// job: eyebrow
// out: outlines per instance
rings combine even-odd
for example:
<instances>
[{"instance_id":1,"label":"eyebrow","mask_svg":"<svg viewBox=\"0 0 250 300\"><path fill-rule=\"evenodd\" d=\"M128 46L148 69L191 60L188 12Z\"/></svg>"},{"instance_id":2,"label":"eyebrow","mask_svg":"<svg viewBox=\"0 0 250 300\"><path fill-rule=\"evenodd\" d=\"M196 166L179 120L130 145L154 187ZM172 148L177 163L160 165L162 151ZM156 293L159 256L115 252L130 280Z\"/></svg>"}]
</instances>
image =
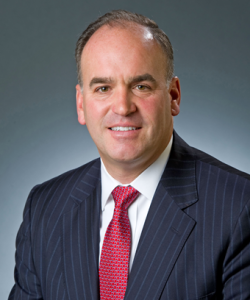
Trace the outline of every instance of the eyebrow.
<instances>
[{"instance_id":1,"label":"eyebrow","mask_svg":"<svg viewBox=\"0 0 250 300\"><path fill-rule=\"evenodd\" d=\"M157 82L156 81L154 77L148 73L146 73L141 75L140 75L130 78L129 81L130 84L136 83L144 81L149 81L153 83Z\"/></svg>"},{"instance_id":2,"label":"eyebrow","mask_svg":"<svg viewBox=\"0 0 250 300\"><path fill-rule=\"evenodd\" d=\"M129 83L131 84L140 82L145 81L149 81L153 83L157 82L156 81L154 77L148 73L146 73L144 74L129 78ZM94 77L90 82L89 86L90 88L95 84L109 84L115 81L110 77Z\"/></svg>"},{"instance_id":3,"label":"eyebrow","mask_svg":"<svg viewBox=\"0 0 250 300\"><path fill-rule=\"evenodd\" d=\"M112 78L108 77L94 77L90 82L89 86L90 88L95 84L103 84L112 83L114 80Z\"/></svg>"}]
</instances>

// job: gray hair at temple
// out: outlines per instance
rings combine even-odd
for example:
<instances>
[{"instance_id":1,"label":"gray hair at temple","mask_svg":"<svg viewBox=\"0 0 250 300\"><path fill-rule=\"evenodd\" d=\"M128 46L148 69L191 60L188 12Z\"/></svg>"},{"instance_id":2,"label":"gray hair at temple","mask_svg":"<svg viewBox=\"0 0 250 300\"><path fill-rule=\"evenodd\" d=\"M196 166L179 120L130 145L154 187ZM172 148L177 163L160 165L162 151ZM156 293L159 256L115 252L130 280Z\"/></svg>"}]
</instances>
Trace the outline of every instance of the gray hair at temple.
<instances>
[{"instance_id":1,"label":"gray hair at temple","mask_svg":"<svg viewBox=\"0 0 250 300\"><path fill-rule=\"evenodd\" d=\"M126 26L126 22L135 23L141 25L147 28L153 36L153 37L159 44L163 50L166 55L167 60L167 71L166 76L167 82L171 81L174 75L174 62L173 49L170 41L168 37L158 26L154 21L142 15L136 13L132 13L124 10L114 10L107 13L100 17L95 21L90 24L87 28L81 35L78 40L76 46L75 55L77 67L78 81L82 88L81 67L81 56L83 49L90 38L98 29L104 25L115 26Z\"/></svg>"}]
</instances>

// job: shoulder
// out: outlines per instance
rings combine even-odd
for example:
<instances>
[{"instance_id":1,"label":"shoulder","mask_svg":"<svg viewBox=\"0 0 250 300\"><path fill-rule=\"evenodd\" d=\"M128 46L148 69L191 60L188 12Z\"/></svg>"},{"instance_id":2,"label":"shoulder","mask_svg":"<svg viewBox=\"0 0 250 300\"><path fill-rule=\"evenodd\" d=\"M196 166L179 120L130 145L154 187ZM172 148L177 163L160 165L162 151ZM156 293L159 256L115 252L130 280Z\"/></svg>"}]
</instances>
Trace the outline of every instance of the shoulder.
<instances>
[{"instance_id":1,"label":"shoulder","mask_svg":"<svg viewBox=\"0 0 250 300\"><path fill-rule=\"evenodd\" d=\"M63 189L65 192L70 189L74 186L85 176L91 168L91 167L95 166L97 167L100 165L99 160L100 159L96 159L83 165L79 167L68 171L42 183L37 185L33 188L32 192L35 197L40 196L43 192L43 194L49 191L52 192L54 191Z\"/></svg>"},{"instance_id":2,"label":"shoulder","mask_svg":"<svg viewBox=\"0 0 250 300\"><path fill-rule=\"evenodd\" d=\"M234 168L203 152L197 149L192 148L193 153L195 154L196 164L196 180L198 196L204 211L214 211L218 218L223 220L232 235L233 229L245 212L250 210L250 175Z\"/></svg>"},{"instance_id":3,"label":"shoulder","mask_svg":"<svg viewBox=\"0 0 250 300\"><path fill-rule=\"evenodd\" d=\"M210 207L211 205L217 207L221 212L226 210L238 217L245 205L249 205L250 193L250 175L234 168L222 162L208 154L195 148L190 146L185 142L174 132L173 157L175 158L173 162L176 169L177 163L180 165L180 170L185 170L185 174L183 176L189 176L195 180L191 183L195 185L196 193L199 204L203 204ZM184 171L179 171L178 176L180 172L184 173Z\"/></svg>"},{"instance_id":4,"label":"shoulder","mask_svg":"<svg viewBox=\"0 0 250 300\"><path fill-rule=\"evenodd\" d=\"M228 175L234 176L246 179L248 181L250 181L250 175L235 168L229 165L224 163L212 156L202 151L192 147L192 149L195 155L198 166L202 168L206 167L207 168L211 168L214 170L216 170Z\"/></svg>"},{"instance_id":5,"label":"shoulder","mask_svg":"<svg viewBox=\"0 0 250 300\"><path fill-rule=\"evenodd\" d=\"M72 195L77 188L82 184L86 177L89 179L89 182L94 182L100 178L98 178L100 171L100 159L96 159L88 163L75 169L68 171L62 174L43 183L36 185L31 191L28 198L26 205L26 212L28 209L33 218L38 220L40 216L47 217L45 216L50 216L53 211L57 211L61 214L75 206L75 202L72 199Z\"/></svg>"},{"instance_id":6,"label":"shoulder","mask_svg":"<svg viewBox=\"0 0 250 300\"><path fill-rule=\"evenodd\" d=\"M211 156L197 149L193 148L192 149L195 155L196 161L196 170L198 186L201 187L210 184L208 183L212 181L213 187L225 192L230 190L233 195L245 195L247 201L250 197L250 175L230 166Z\"/></svg>"},{"instance_id":7,"label":"shoulder","mask_svg":"<svg viewBox=\"0 0 250 300\"><path fill-rule=\"evenodd\" d=\"M235 179L237 178L242 180L247 183L250 182L250 175L228 165L224 163L212 156L200 150L190 146L178 136L176 132L174 132L174 151L178 153L179 159L185 161L194 162L197 175L201 176L201 174L206 175L213 176L217 176L219 172L222 176L231 177Z\"/></svg>"}]
</instances>

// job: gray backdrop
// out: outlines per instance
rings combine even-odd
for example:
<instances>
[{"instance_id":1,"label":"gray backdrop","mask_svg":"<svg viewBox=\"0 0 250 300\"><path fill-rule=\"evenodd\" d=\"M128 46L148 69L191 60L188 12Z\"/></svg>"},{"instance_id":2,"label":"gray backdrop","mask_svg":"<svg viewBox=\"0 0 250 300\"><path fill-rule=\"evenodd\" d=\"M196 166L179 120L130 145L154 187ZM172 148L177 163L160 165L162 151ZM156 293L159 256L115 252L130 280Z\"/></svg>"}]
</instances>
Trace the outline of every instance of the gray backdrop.
<instances>
[{"instance_id":1,"label":"gray backdrop","mask_svg":"<svg viewBox=\"0 0 250 300\"><path fill-rule=\"evenodd\" d=\"M1 144L0 193L0 267L0 299L6 299L13 283L15 237L21 221L23 208L29 191L33 186L70 169L74 168L98 156L97 151L85 128L76 122L75 102L76 69L74 59L74 51L76 40L87 24L108 10L122 8L141 13L155 20L171 39L175 52L175 73L181 79L182 95L181 113L175 120L175 129L188 143L209 153L227 163L250 174L249 150L250 146L249 131L250 88L249 84L250 46L249 32L250 24L250 1L213 0L179 1L146 0L142 1L96 0L89 1L61 0L27 0L21 1L1 0L0 9L1 46L0 51L0 138Z\"/></svg>"}]
</instances>

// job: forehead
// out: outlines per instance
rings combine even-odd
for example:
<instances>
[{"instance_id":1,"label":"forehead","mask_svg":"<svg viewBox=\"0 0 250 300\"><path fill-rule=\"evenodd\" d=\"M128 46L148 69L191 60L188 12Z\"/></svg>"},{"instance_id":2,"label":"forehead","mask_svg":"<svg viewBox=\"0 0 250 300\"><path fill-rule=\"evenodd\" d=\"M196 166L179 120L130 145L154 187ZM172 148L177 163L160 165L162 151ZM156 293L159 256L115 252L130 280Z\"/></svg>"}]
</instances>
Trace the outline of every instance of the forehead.
<instances>
[{"instance_id":1,"label":"forehead","mask_svg":"<svg viewBox=\"0 0 250 300\"><path fill-rule=\"evenodd\" d=\"M100 43L109 42L113 43L123 39L125 37L130 40L133 40L138 43L140 42L146 45L152 45L156 43L150 30L147 28L138 24L125 21L121 23L115 23L111 25L104 25L97 30L90 38L86 44L84 48L85 49L91 48L96 46Z\"/></svg>"},{"instance_id":2,"label":"forehead","mask_svg":"<svg viewBox=\"0 0 250 300\"><path fill-rule=\"evenodd\" d=\"M91 73L90 76L97 76L96 72L103 72L108 73L112 67L112 72L116 71L116 73L121 72L124 74L129 72L138 73L140 69L144 69L145 73L149 71L145 69L154 69L165 67L165 55L160 45L154 39L149 29L142 26L128 23L126 26L121 25L115 26L109 26L105 25L98 29L91 37L85 46L82 53L81 62L82 76L85 77L86 73ZM139 75L137 74L129 74L132 75ZM113 74L106 74L107 76Z\"/></svg>"}]
</instances>

